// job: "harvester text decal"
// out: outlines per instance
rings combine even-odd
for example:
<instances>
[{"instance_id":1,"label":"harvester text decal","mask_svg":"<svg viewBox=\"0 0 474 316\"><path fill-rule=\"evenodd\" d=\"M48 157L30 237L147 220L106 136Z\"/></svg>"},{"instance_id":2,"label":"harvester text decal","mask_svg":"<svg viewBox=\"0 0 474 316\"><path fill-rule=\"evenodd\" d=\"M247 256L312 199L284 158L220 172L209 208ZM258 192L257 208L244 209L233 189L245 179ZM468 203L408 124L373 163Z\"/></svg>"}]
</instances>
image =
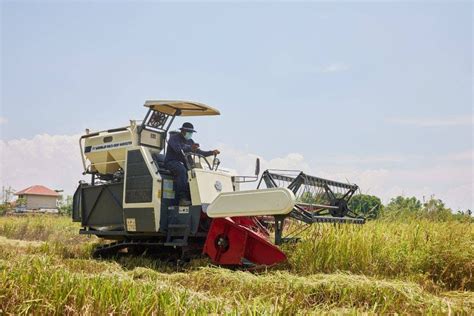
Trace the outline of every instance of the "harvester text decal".
<instances>
[{"instance_id":1,"label":"harvester text decal","mask_svg":"<svg viewBox=\"0 0 474 316\"><path fill-rule=\"evenodd\" d=\"M122 142L109 144L105 144L96 146L93 146L90 151L97 151L104 150L121 147L128 146L132 144L132 141L125 141L127 142Z\"/></svg>"}]
</instances>

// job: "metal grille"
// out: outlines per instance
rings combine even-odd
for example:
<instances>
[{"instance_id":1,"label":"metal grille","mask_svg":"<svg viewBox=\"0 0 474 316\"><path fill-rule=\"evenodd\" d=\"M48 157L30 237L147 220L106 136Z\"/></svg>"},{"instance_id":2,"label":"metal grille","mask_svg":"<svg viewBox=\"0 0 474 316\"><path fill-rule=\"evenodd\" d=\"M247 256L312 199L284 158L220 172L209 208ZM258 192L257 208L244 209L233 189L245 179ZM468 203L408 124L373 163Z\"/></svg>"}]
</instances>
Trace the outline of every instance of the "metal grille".
<instances>
[{"instance_id":1,"label":"metal grille","mask_svg":"<svg viewBox=\"0 0 474 316\"><path fill-rule=\"evenodd\" d=\"M169 115L166 114L161 112L153 111L149 117L148 122L147 120L146 125L157 129L164 129L164 125L165 125L168 119Z\"/></svg>"},{"instance_id":2,"label":"metal grille","mask_svg":"<svg viewBox=\"0 0 474 316\"><path fill-rule=\"evenodd\" d=\"M128 152L127 163L126 186L125 199L126 203L143 203L152 201L152 194L153 180L140 151L141 150L133 150Z\"/></svg>"}]
</instances>

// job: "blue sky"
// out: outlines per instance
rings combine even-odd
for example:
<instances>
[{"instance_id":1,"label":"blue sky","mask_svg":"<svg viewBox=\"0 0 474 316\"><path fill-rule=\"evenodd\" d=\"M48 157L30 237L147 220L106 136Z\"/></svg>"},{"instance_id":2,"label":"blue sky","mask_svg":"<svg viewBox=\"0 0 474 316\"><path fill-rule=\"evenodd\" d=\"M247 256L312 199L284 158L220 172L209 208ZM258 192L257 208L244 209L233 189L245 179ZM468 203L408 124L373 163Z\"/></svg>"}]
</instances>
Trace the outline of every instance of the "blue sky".
<instances>
[{"instance_id":1,"label":"blue sky","mask_svg":"<svg viewBox=\"0 0 474 316\"><path fill-rule=\"evenodd\" d=\"M259 155L269 162L297 154L300 163L314 173L330 174L347 171L356 180L367 182L367 191L388 198L391 194L424 195L434 193L454 207L472 207L472 154L473 150L472 99L472 6L471 2L443 3L411 2L367 3L207 3L107 2L4 2L2 6L1 105L1 139L6 153L21 155L10 146L18 140L34 140L37 135L77 135L87 128L102 129L125 125L130 118L140 119L144 114L143 102L147 99L187 99L207 103L222 110L222 117L193 119L198 130L197 141L244 156ZM26 185L27 180L14 180L8 175L9 157L3 154L3 182L17 182L16 186ZM381 180L367 181L366 172L382 172ZM230 167L237 168L236 156L227 155Z\"/></svg>"}]
</instances>

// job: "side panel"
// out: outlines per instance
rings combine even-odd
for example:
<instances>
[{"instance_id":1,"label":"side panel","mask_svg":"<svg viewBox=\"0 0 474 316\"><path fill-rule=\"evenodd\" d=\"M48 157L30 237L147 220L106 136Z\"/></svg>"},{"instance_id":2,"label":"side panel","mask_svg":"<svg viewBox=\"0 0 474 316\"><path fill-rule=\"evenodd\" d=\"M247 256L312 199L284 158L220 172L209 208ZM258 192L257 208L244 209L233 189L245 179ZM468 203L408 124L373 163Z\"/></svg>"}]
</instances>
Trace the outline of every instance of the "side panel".
<instances>
[{"instance_id":1,"label":"side panel","mask_svg":"<svg viewBox=\"0 0 474 316\"><path fill-rule=\"evenodd\" d=\"M221 192L233 192L234 190L231 174L201 169L193 169L189 174L189 181L192 201L192 205L210 204Z\"/></svg>"},{"instance_id":2,"label":"side panel","mask_svg":"<svg viewBox=\"0 0 474 316\"><path fill-rule=\"evenodd\" d=\"M80 216L82 215L81 206L82 186L84 185L80 184L76 190L73 196L73 200L72 215L73 222L81 222L82 217Z\"/></svg>"},{"instance_id":3,"label":"side panel","mask_svg":"<svg viewBox=\"0 0 474 316\"><path fill-rule=\"evenodd\" d=\"M100 227L107 227L113 229L123 227L123 211L122 207L123 187L123 183L115 183L109 184L91 186L87 184L81 184L76 191L73 202L73 213L74 221L81 221L82 226L95 228Z\"/></svg>"},{"instance_id":4,"label":"side panel","mask_svg":"<svg viewBox=\"0 0 474 316\"><path fill-rule=\"evenodd\" d=\"M141 145L150 146L160 150L164 147L164 141L163 134L158 132L146 129L142 129L140 135L140 143Z\"/></svg>"},{"instance_id":5,"label":"side panel","mask_svg":"<svg viewBox=\"0 0 474 316\"><path fill-rule=\"evenodd\" d=\"M168 224L173 225L180 224L189 226L189 231L191 235L195 234L198 231L201 213L201 206L185 206L187 207L179 206L173 206L168 208Z\"/></svg>"},{"instance_id":6,"label":"side panel","mask_svg":"<svg viewBox=\"0 0 474 316\"><path fill-rule=\"evenodd\" d=\"M124 208L123 215L127 232L158 232L160 228L161 196L162 194L162 180L157 167L152 158L152 154L157 152L152 149L144 146L131 147L127 152L127 161L125 165L125 191L123 199L123 204Z\"/></svg>"},{"instance_id":7,"label":"side panel","mask_svg":"<svg viewBox=\"0 0 474 316\"><path fill-rule=\"evenodd\" d=\"M124 167L125 158L127 147L132 145L132 133L128 130L124 131L111 133L106 132L102 133L97 136L89 137L85 139L84 148L84 155L91 163L91 171L96 171L103 174L111 174Z\"/></svg>"},{"instance_id":8,"label":"side panel","mask_svg":"<svg viewBox=\"0 0 474 316\"><path fill-rule=\"evenodd\" d=\"M154 208L130 208L128 209L124 209L124 216L126 223L127 231L132 232L155 232L155 224L153 220L149 220L154 218Z\"/></svg>"},{"instance_id":9,"label":"side panel","mask_svg":"<svg viewBox=\"0 0 474 316\"><path fill-rule=\"evenodd\" d=\"M269 189L264 189L243 191L222 193L207 207L207 215L212 218L228 217L249 216L278 215L285 215L292 211L295 205L296 199L292 191L286 188L273 188Z\"/></svg>"}]
</instances>

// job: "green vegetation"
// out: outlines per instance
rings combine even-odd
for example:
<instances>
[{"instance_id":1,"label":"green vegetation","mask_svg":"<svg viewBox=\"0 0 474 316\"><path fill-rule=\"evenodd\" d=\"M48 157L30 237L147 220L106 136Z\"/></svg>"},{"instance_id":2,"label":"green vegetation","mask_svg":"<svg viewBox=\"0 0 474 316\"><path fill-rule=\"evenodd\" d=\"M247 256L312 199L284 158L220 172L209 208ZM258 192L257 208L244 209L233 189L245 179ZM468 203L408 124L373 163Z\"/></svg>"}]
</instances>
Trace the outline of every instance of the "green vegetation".
<instances>
[{"instance_id":1,"label":"green vegetation","mask_svg":"<svg viewBox=\"0 0 474 316\"><path fill-rule=\"evenodd\" d=\"M0 204L0 216L2 216L6 213L9 208L9 206L4 204Z\"/></svg>"},{"instance_id":2,"label":"green vegetation","mask_svg":"<svg viewBox=\"0 0 474 316\"><path fill-rule=\"evenodd\" d=\"M73 197L70 195L65 195L67 196L61 195L59 199L59 207L58 209L60 214L68 216L70 216L72 215L73 203Z\"/></svg>"},{"instance_id":3,"label":"green vegetation","mask_svg":"<svg viewBox=\"0 0 474 316\"><path fill-rule=\"evenodd\" d=\"M413 197L409 197L409 198L401 196L399 196L395 198L392 198L388 205L386 207L386 211L389 212L418 212L422 210L422 204L417 198Z\"/></svg>"},{"instance_id":4,"label":"green vegetation","mask_svg":"<svg viewBox=\"0 0 474 316\"><path fill-rule=\"evenodd\" d=\"M426 219L432 221L448 221L455 220L473 222L472 213L470 210L464 211L459 211L455 213L450 209L446 207L444 203L440 199L436 199L433 195L427 202L422 203L414 197L408 198L399 196L392 199L383 210L382 217L386 220L395 220L402 219L407 220Z\"/></svg>"},{"instance_id":5,"label":"green vegetation","mask_svg":"<svg viewBox=\"0 0 474 316\"><path fill-rule=\"evenodd\" d=\"M353 196L349 203L349 208L358 214L366 218L370 219L374 219L378 218L383 209L382 201L378 197L371 195L360 194Z\"/></svg>"},{"instance_id":6,"label":"green vegetation","mask_svg":"<svg viewBox=\"0 0 474 316\"><path fill-rule=\"evenodd\" d=\"M100 241L96 238L78 235L79 226L64 216L0 216L0 313L27 314L184 314L224 314L297 313L338 314L371 313L438 314L457 313L472 314L474 310L474 225L468 216L428 217L438 212L422 204L413 209L419 203L402 201L409 210L398 213L390 204L379 218L362 226L321 224L312 226L301 235L302 242L284 247L289 259L287 264L264 271L252 272L236 271L212 266L207 259L197 259L184 266L161 262L149 257L120 257L113 260L93 260L90 255L92 248Z\"/></svg>"}]
</instances>

